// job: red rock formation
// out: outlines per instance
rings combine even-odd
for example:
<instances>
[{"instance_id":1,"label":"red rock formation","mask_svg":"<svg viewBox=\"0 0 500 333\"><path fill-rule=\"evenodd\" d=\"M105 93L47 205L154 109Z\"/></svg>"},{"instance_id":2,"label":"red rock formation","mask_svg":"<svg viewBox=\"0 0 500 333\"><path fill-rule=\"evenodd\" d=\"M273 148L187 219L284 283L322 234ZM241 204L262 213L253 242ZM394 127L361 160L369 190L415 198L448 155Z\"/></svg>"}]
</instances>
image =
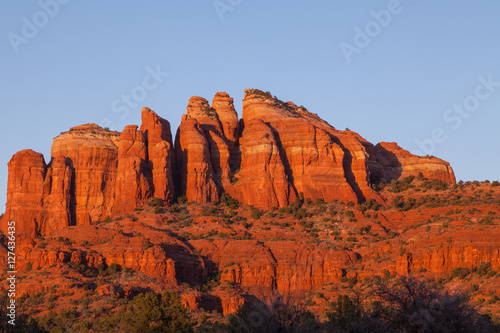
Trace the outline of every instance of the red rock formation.
<instances>
[{"instance_id":1,"label":"red rock formation","mask_svg":"<svg viewBox=\"0 0 500 333\"><path fill-rule=\"evenodd\" d=\"M238 116L235 110L233 100L227 93L223 92L217 92L213 99L212 107L215 111L223 129L223 135L228 141L231 149L235 149L239 139L239 121Z\"/></svg>"},{"instance_id":2,"label":"red rock formation","mask_svg":"<svg viewBox=\"0 0 500 333\"><path fill-rule=\"evenodd\" d=\"M51 163L47 166L42 155L31 150L24 150L14 155L8 164L9 172L6 212L2 221L2 231L7 230L7 222L16 221L16 236L20 239L32 239L41 234L47 233L53 230L68 227L71 223L71 190L73 175L73 170L66 159L60 158L54 158Z\"/></svg>"},{"instance_id":3,"label":"red rock formation","mask_svg":"<svg viewBox=\"0 0 500 333\"><path fill-rule=\"evenodd\" d=\"M43 234L47 234L55 230L65 228L73 224L72 214L74 197L72 191L74 174L74 170L69 160L61 157L54 157L48 167L44 185L44 202L43 206L47 213L46 223L42 227L40 231Z\"/></svg>"},{"instance_id":4,"label":"red rock formation","mask_svg":"<svg viewBox=\"0 0 500 333\"><path fill-rule=\"evenodd\" d=\"M171 202L175 199L175 194L174 183L172 178L173 162L174 155L171 132L170 125L168 121L160 117L153 111L148 108L142 108L142 124L140 130L146 138L148 149L148 157L150 168L152 171L154 190L154 196L163 200Z\"/></svg>"},{"instance_id":5,"label":"red rock formation","mask_svg":"<svg viewBox=\"0 0 500 333\"><path fill-rule=\"evenodd\" d=\"M2 219L1 228L5 234L7 230L7 222L15 221L16 225L16 237L19 239L31 239L35 238L41 227L46 221L46 215L43 209L44 183L47 171L43 155L30 150L24 150L15 154L8 164L8 183L6 211Z\"/></svg>"},{"instance_id":6,"label":"red rock formation","mask_svg":"<svg viewBox=\"0 0 500 333\"><path fill-rule=\"evenodd\" d=\"M125 127L121 134L118 146L118 162L116 186L116 205L113 211L129 211L134 208L142 201L152 196L153 192L152 175L150 170L148 170L148 163L147 159L148 153L148 146L143 132L137 130L137 126L134 125Z\"/></svg>"},{"instance_id":7,"label":"red rock formation","mask_svg":"<svg viewBox=\"0 0 500 333\"><path fill-rule=\"evenodd\" d=\"M202 203L210 202L219 198L219 191L215 180L217 177L213 167L212 159L212 155L220 158L220 153L216 156L217 144L213 139L209 142L205 133L204 128L210 128L220 134L221 132L221 127L215 114L205 99L198 97L192 97L189 102L187 115L183 115L181 124L177 132L175 145L176 151L178 174L180 193L185 194L189 201L194 201ZM215 154L210 154L212 149Z\"/></svg>"},{"instance_id":8,"label":"red rock formation","mask_svg":"<svg viewBox=\"0 0 500 333\"><path fill-rule=\"evenodd\" d=\"M371 163L370 168L375 176L382 182L389 182L394 179L397 180L411 175L416 176L421 172L427 179L438 179L449 184L455 184L456 180L453 171L448 162L442 160L438 158L428 156L424 157L413 155L401 148L395 143L381 142L375 146L374 152L376 163Z\"/></svg>"},{"instance_id":9,"label":"red rock formation","mask_svg":"<svg viewBox=\"0 0 500 333\"><path fill-rule=\"evenodd\" d=\"M294 194L302 194L306 197L314 200L319 198L329 201L333 199L358 202L378 195L370 187L367 166L368 156L363 145L366 141L353 133L339 132L315 115L309 112L302 107L298 107L290 102L284 103L254 90L246 90L243 102L243 120L245 127L241 141L242 158L241 167L243 174L252 172L251 166L244 160L263 149L248 150L244 144L251 136L259 136L252 141L263 139L262 134L256 131L247 130L247 125L255 120L259 120L267 125L272 133L263 138L267 139L272 138L276 141L281 163L280 169L284 168L292 195L287 195L288 187L283 186L278 189L280 196L287 196L292 198ZM262 207L270 207L258 199L262 188L250 188L247 190L254 193L246 195L255 199L249 203ZM272 165L265 166L266 171L275 169Z\"/></svg>"},{"instance_id":10,"label":"red rock formation","mask_svg":"<svg viewBox=\"0 0 500 333\"><path fill-rule=\"evenodd\" d=\"M500 232L497 227L496 230L477 230L472 232L468 230L461 230L455 233L451 242L446 240L442 237L432 239L432 243L425 246L416 246L410 247L404 255L398 257L396 272L399 274L408 274L413 272L417 272L422 268L428 271L436 273L448 273L454 268L461 267L470 268L485 263L490 262L493 267L500 267Z\"/></svg>"},{"instance_id":11,"label":"red rock formation","mask_svg":"<svg viewBox=\"0 0 500 333\"><path fill-rule=\"evenodd\" d=\"M115 200L115 187L118 159L118 150L117 145L119 138L119 133L106 131L95 124L88 124L71 128L71 130L55 138L52 147L52 157L66 159L74 169L75 175L74 182L75 214L74 218L76 225L89 225L93 221L101 220L111 215Z\"/></svg>"},{"instance_id":12,"label":"red rock formation","mask_svg":"<svg viewBox=\"0 0 500 333\"><path fill-rule=\"evenodd\" d=\"M245 127L241 141L241 162L240 171L235 174L234 182L234 186L225 189L229 194L242 202L254 205L258 207L280 207L287 206L295 200L296 194L290 183L283 161L279 145L271 128L258 118L245 123Z\"/></svg>"},{"instance_id":13,"label":"red rock formation","mask_svg":"<svg viewBox=\"0 0 500 333\"><path fill-rule=\"evenodd\" d=\"M15 155L9 165L8 203L5 219L18 220L22 225L21 229L30 238L72 225L85 225L131 209L153 196L170 203L175 199L174 174L180 195L186 195L188 200L203 203L217 200L222 192L226 192L244 203L263 208L288 206L300 195L313 200L318 199L360 202L372 198L379 200L379 194L371 189L371 181L386 181L420 173L429 178L454 183L455 179L449 164L436 158L417 157L400 148L396 144L380 143L375 147L354 132L336 130L317 116L290 102L285 103L257 90L246 90L243 105L242 132L232 100L227 93L216 93L212 107L201 97L192 97L177 133L174 153L169 123L147 107L142 110L142 124L139 132L136 126L126 127L122 134L107 131L94 124L78 126L55 138L52 148L52 161L47 167L41 155L28 150Z\"/></svg>"},{"instance_id":14,"label":"red rock formation","mask_svg":"<svg viewBox=\"0 0 500 333\"><path fill-rule=\"evenodd\" d=\"M344 269L360 260L358 253L346 251L329 251L307 246L303 244L289 241L264 243L253 240L227 241L216 241L212 242L202 240L190 242L202 255L206 256L217 265L222 273L220 282L227 281L249 288L254 295L268 295L277 290L284 295L297 294L301 295L318 288L327 281L334 281L345 275Z\"/></svg>"}]
</instances>

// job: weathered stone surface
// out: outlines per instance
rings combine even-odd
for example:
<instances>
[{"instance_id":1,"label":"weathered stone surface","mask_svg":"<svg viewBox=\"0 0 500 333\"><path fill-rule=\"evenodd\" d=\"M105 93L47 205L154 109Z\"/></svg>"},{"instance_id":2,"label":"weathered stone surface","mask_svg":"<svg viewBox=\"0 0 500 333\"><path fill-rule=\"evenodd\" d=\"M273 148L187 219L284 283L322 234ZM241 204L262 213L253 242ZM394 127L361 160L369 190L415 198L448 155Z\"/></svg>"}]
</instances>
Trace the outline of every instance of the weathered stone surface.
<instances>
[{"instance_id":1,"label":"weathered stone surface","mask_svg":"<svg viewBox=\"0 0 500 333\"><path fill-rule=\"evenodd\" d=\"M269 127L276 141L282 165L292 193L289 197L301 194L305 197L313 200L321 198L327 201L334 199L357 202L372 197L377 197L376 193L370 188L367 167L368 156L363 145L364 140L350 132L346 133L338 131L315 115L300 107L290 102L284 103L276 99L265 96L254 90L246 90L243 102L243 121L245 128L241 141L242 159L242 172L246 166L245 159L255 151L246 152L243 143L248 137L262 134L255 131L247 131L246 126L252 121L259 120ZM287 188L282 187L280 192L286 196ZM255 205L262 206L260 202L254 202Z\"/></svg>"},{"instance_id":2,"label":"weathered stone surface","mask_svg":"<svg viewBox=\"0 0 500 333\"><path fill-rule=\"evenodd\" d=\"M396 271L399 274L405 275L417 272L422 269L435 273L449 273L453 268L462 267L467 268L476 267L483 263L489 263L494 267L500 267L500 232L497 227L496 230L492 230L458 231L453 235L453 239L445 240L444 237L437 237L426 242L425 246L413 246L408 249L407 253L398 257Z\"/></svg>"},{"instance_id":3,"label":"weathered stone surface","mask_svg":"<svg viewBox=\"0 0 500 333\"><path fill-rule=\"evenodd\" d=\"M71 165L71 161L66 158L60 157L54 157L47 168L47 172L44 183L44 201L43 206L47 213L47 218L40 231L41 234L47 234L55 230L64 228L75 224L72 213L75 206L73 191L74 168Z\"/></svg>"},{"instance_id":4,"label":"weathered stone surface","mask_svg":"<svg viewBox=\"0 0 500 333\"><path fill-rule=\"evenodd\" d=\"M425 156L425 157L413 155L401 148L395 143L381 142L374 147L374 152L376 163L370 164L370 168L378 180L385 182L389 182L394 179L397 180L411 175L416 176L421 172L427 179L437 179L450 184L455 184L456 180L453 171L448 162L435 157Z\"/></svg>"},{"instance_id":5,"label":"weathered stone surface","mask_svg":"<svg viewBox=\"0 0 500 333\"><path fill-rule=\"evenodd\" d=\"M259 207L281 207L286 206L295 200L296 194L289 180L289 176L283 162L282 155L279 144L271 128L258 118L245 123L245 127L241 141L241 165L233 180L234 186L226 188L227 192L241 202L247 203Z\"/></svg>"},{"instance_id":6,"label":"weathered stone surface","mask_svg":"<svg viewBox=\"0 0 500 333\"><path fill-rule=\"evenodd\" d=\"M114 208L114 212L123 211L129 211L134 208L144 200L150 198L153 194L153 188L154 188L151 170L149 169L147 160L148 152L146 139L143 132L137 130L137 126L134 125L125 127L121 134L118 146L118 162L116 186L116 205Z\"/></svg>"},{"instance_id":7,"label":"weathered stone surface","mask_svg":"<svg viewBox=\"0 0 500 333\"><path fill-rule=\"evenodd\" d=\"M153 111L148 108L142 108L142 124L140 130L147 139L149 167L152 171L152 175L154 188L154 196L165 201L172 202L175 198L175 192L174 183L172 178L173 174L172 172L174 163L174 153L170 125L168 121L160 117Z\"/></svg>"},{"instance_id":8,"label":"weathered stone surface","mask_svg":"<svg viewBox=\"0 0 500 333\"><path fill-rule=\"evenodd\" d=\"M295 242L268 242L264 243L253 240L242 240L238 241L192 241L191 244L217 265L222 273L220 282L227 281L249 288L254 295L268 295L278 290L282 295L298 294L302 295L312 290L319 288L324 282L337 280L344 275L344 269L360 260L358 253L347 251L332 251L322 250Z\"/></svg>"},{"instance_id":9,"label":"weathered stone surface","mask_svg":"<svg viewBox=\"0 0 500 333\"><path fill-rule=\"evenodd\" d=\"M224 137L228 140L230 147L233 151L236 147L239 139L239 121L238 116L235 110L234 105L233 99L227 93L223 92L217 92L213 99L212 107L215 111L223 129L223 133Z\"/></svg>"},{"instance_id":10,"label":"weathered stone surface","mask_svg":"<svg viewBox=\"0 0 500 333\"><path fill-rule=\"evenodd\" d=\"M247 89L243 102L243 119L239 122L232 99L227 93L216 93L211 107L205 98L194 97L189 100L187 111L177 132L174 152L169 122L147 108L143 108L140 132L135 125L126 127L122 133L110 132L92 124L78 126L54 139L51 162L47 167L42 155L27 150L15 155L9 165L8 201L5 219L18 219L30 238L72 225L87 225L117 213L129 211L153 196L171 204L177 196L186 195L189 201L204 203L217 200L224 191L242 202L262 208L287 206L300 197L315 199L361 202L368 199L380 200L380 195L371 188L373 182L388 181L421 173L428 178L441 180L451 184L455 182L454 174L448 163L436 158L414 156L393 143L380 143L374 146L354 132L337 130L314 114L290 102L283 102L262 91ZM175 193L174 180L179 193Z\"/></svg>"},{"instance_id":11,"label":"weathered stone surface","mask_svg":"<svg viewBox=\"0 0 500 333\"><path fill-rule=\"evenodd\" d=\"M111 215L115 200L115 187L118 159L118 147L119 133L107 131L94 124L88 124L75 127L54 139L52 147L52 157L66 159L74 170L74 183L75 213L74 220L76 225L87 225Z\"/></svg>"},{"instance_id":12,"label":"weathered stone surface","mask_svg":"<svg viewBox=\"0 0 500 333\"><path fill-rule=\"evenodd\" d=\"M43 209L44 187L44 183L47 172L47 167L42 154L37 153L31 150L24 150L15 154L8 164L9 175L8 180L7 198L6 211L2 219L1 227L3 232L7 234L7 222L16 222L16 235L18 239L31 239L35 238L37 233L46 222L46 213Z\"/></svg>"},{"instance_id":13,"label":"weathered stone surface","mask_svg":"<svg viewBox=\"0 0 500 333\"><path fill-rule=\"evenodd\" d=\"M183 115L181 124L177 132L175 145L176 149L177 165L179 188L181 194L185 194L188 200L204 203L219 199L219 191L215 179L217 178L213 167L211 149L211 145L215 152L217 146L214 140L208 141L205 133L204 128L211 127L219 133L221 128L214 111L208 106L208 102L204 99L199 97L192 97L189 102L187 115ZM204 121L201 124L199 120Z\"/></svg>"}]
</instances>

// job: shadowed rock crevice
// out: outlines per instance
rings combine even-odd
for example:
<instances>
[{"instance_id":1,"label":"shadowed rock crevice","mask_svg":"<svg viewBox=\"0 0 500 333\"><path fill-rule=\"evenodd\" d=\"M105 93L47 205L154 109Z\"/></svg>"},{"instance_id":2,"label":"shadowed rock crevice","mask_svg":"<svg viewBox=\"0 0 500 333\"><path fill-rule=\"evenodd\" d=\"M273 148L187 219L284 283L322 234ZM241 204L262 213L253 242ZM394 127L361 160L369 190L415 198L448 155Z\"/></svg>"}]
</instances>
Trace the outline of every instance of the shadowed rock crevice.
<instances>
[{"instance_id":1,"label":"shadowed rock crevice","mask_svg":"<svg viewBox=\"0 0 500 333\"><path fill-rule=\"evenodd\" d=\"M271 124L267 123L266 124L272 131L275 140L278 146L279 151L279 155L285 171L286 179L288 183L290 188L293 192L295 197L300 196L294 184L294 178L293 171L290 165L289 159L288 159L286 151L281 141L279 131L274 128ZM291 200L288 200L288 204L290 204Z\"/></svg>"},{"instance_id":2,"label":"shadowed rock crevice","mask_svg":"<svg viewBox=\"0 0 500 333\"><path fill-rule=\"evenodd\" d=\"M344 153L342 163L344 170L346 180L356 195L358 200L358 203L362 203L366 201L366 197L364 195L357 182L354 174L352 168L352 162L353 158L351 152L344 146L342 144L339 139L337 143L342 149Z\"/></svg>"}]
</instances>

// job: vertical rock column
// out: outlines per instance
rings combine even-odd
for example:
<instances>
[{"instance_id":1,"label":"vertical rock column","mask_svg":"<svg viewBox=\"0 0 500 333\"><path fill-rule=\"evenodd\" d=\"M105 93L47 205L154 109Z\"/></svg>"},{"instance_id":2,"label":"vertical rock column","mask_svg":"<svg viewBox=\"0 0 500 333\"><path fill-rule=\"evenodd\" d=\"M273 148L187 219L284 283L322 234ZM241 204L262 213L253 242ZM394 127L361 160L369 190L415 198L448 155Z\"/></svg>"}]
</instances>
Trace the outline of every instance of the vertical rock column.
<instances>
[{"instance_id":1,"label":"vertical rock column","mask_svg":"<svg viewBox=\"0 0 500 333\"><path fill-rule=\"evenodd\" d=\"M141 201L150 198L153 194L153 182L151 170L148 169L148 164L147 157L148 153L145 136L142 132L137 130L138 126L132 125L125 127L121 134L118 146L118 164L116 186L116 205L114 209L115 212L131 210L139 205Z\"/></svg>"},{"instance_id":2,"label":"vertical rock column","mask_svg":"<svg viewBox=\"0 0 500 333\"><path fill-rule=\"evenodd\" d=\"M142 108L142 124L140 129L147 141L147 158L149 162L149 167L152 171L152 181L154 188L154 196L165 201L172 202L175 198L175 192L172 174L174 163L174 154L170 124L168 121L160 117L153 111L148 108Z\"/></svg>"},{"instance_id":3,"label":"vertical rock column","mask_svg":"<svg viewBox=\"0 0 500 333\"><path fill-rule=\"evenodd\" d=\"M20 240L36 238L38 232L46 220L46 215L43 211L44 182L47 170L46 164L42 154L29 150L24 150L15 154L8 163L8 182L6 211L1 222L1 229L4 234L7 234L8 228L7 222L15 222L16 238Z\"/></svg>"},{"instance_id":4,"label":"vertical rock column","mask_svg":"<svg viewBox=\"0 0 500 333\"><path fill-rule=\"evenodd\" d=\"M192 97L189 101L187 114L183 115L181 123L177 132L175 145L176 147L178 186L181 194L185 194L189 201L195 201L201 203L205 203L218 199L219 193L215 178L214 169L212 165L213 157L211 153L211 146L202 127L211 126L215 129L219 126L215 113L210 107L205 99L198 97ZM204 119L205 125L200 124L200 120L206 117L210 119ZM207 124L210 120L212 124ZM222 156L218 156L219 161Z\"/></svg>"}]
</instances>

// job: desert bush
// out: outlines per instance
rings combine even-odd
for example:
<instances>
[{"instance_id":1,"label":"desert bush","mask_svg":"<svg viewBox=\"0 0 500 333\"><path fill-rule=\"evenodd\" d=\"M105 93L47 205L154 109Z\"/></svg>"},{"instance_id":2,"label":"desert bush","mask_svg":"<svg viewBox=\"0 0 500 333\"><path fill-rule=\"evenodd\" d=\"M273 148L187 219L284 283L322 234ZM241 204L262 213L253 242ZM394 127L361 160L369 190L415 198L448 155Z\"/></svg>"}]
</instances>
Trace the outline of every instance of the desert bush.
<instances>
[{"instance_id":1,"label":"desert bush","mask_svg":"<svg viewBox=\"0 0 500 333\"><path fill-rule=\"evenodd\" d=\"M223 193L220 198L220 203L221 203L227 206L231 209L237 209L239 206L239 201L233 198L228 194L227 193Z\"/></svg>"},{"instance_id":2,"label":"desert bush","mask_svg":"<svg viewBox=\"0 0 500 333\"><path fill-rule=\"evenodd\" d=\"M219 210L218 208L214 206L210 206L202 210L202 216L217 216L219 212Z\"/></svg>"},{"instance_id":3,"label":"desert bush","mask_svg":"<svg viewBox=\"0 0 500 333\"><path fill-rule=\"evenodd\" d=\"M181 205L186 203L187 201L187 197L184 195L177 197L177 204L180 204Z\"/></svg>"},{"instance_id":4,"label":"desert bush","mask_svg":"<svg viewBox=\"0 0 500 333\"><path fill-rule=\"evenodd\" d=\"M252 219L257 220L262 216L262 212L257 208L253 206L249 206L251 213L251 215Z\"/></svg>"},{"instance_id":5,"label":"desert bush","mask_svg":"<svg viewBox=\"0 0 500 333\"><path fill-rule=\"evenodd\" d=\"M445 290L441 290L413 277L402 276L391 284L378 283L373 291L379 298L384 309L381 316L395 332L494 332L493 325L482 318L476 310L469 304L469 295L462 293L451 293Z\"/></svg>"},{"instance_id":6,"label":"desert bush","mask_svg":"<svg viewBox=\"0 0 500 333\"><path fill-rule=\"evenodd\" d=\"M424 181L423 186L423 187L427 189L431 189L437 191L444 190L448 189L449 185L447 183L437 179L432 179L434 180L428 180Z\"/></svg>"},{"instance_id":7,"label":"desert bush","mask_svg":"<svg viewBox=\"0 0 500 333\"><path fill-rule=\"evenodd\" d=\"M278 295L273 297L266 303L254 303L246 304L240 308L238 312L227 317L228 324L222 326L217 329L210 330L210 332L230 332L261 333L276 333L274 332L295 333L318 332L320 326L313 314L306 310L305 303L296 304L292 302L287 298Z\"/></svg>"},{"instance_id":8,"label":"desert bush","mask_svg":"<svg viewBox=\"0 0 500 333\"><path fill-rule=\"evenodd\" d=\"M153 198L148 201L148 205L152 207L161 207L163 204L162 200L156 197Z\"/></svg>"},{"instance_id":9,"label":"desert bush","mask_svg":"<svg viewBox=\"0 0 500 333\"><path fill-rule=\"evenodd\" d=\"M473 271L481 277L486 276L490 277L496 275L496 272L492 270L491 262L486 262L488 263L481 262L480 265L473 269Z\"/></svg>"},{"instance_id":10,"label":"desert bush","mask_svg":"<svg viewBox=\"0 0 500 333\"><path fill-rule=\"evenodd\" d=\"M348 210L345 212L345 216L349 218L354 218L355 216L354 212L350 210Z\"/></svg>"},{"instance_id":11,"label":"desert bush","mask_svg":"<svg viewBox=\"0 0 500 333\"><path fill-rule=\"evenodd\" d=\"M460 279L466 278L465 277L469 274L470 274L470 269L465 267L455 267L457 268L453 268L450 273L450 278L454 278L456 277Z\"/></svg>"},{"instance_id":12,"label":"desert bush","mask_svg":"<svg viewBox=\"0 0 500 333\"><path fill-rule=\"evenodd\" d=\"M390 184L390 188L389 191L391 192L398 193L403 192L409 189L414 187L415 186L411 184L415 178L415 176L411 175L399 180L392 180Z\"/></svg>"},{"instance_id":13,"label":"desert bush","mask_svg":"<svg viewBox=\"0 0 500 333\"><path fill-rule=\"evenodd\" d=\"M468 295L463 293L452 293L440 289L414 277L401 276L391 282L385 281L379 277L374 279L375 281L372 291L376 299L366 306L360 302L359 298L341 295L329 307L326 313L329 325L328 332L406 332L410 333L425 332L440 333L457 332L497 332L499 327L486 318L480 315L470 303Z\"/></svg>"},{"instance_id":14,"label":"desert bush","mask_svg":"<svg viewBox=\"0 0 500 333\"><path fill-rule=\"evenodd\" d=\"M129 302L125 308L121 310L118 316L119 320L120 329L127 332L138 332L142 333L155 332L193 332L193 324L189 321L186 311L182 305L180 298L177 294L167 292L160 296L153 293L138 294L133 300Z\"/></svg>"}]
</instances>

